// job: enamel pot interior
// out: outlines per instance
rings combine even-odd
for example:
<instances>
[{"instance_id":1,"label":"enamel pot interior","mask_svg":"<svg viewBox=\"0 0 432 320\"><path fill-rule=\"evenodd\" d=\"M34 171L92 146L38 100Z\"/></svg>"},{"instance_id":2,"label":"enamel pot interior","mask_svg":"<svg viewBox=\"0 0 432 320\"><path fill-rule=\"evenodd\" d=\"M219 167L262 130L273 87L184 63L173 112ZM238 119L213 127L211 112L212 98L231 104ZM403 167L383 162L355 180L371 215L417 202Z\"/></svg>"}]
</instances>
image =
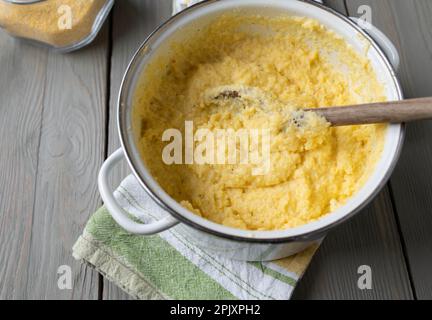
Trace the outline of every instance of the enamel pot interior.
<instances>
[{"instance_id":1,"label":"enamel pot interior","mask_svg":"<svg viewBox=\"0 0 432 320\"><path fill-rule=\"evenodd\" d=\"M141 74L151 60L160 54L169 52L171 41L178 41L193 36L192 29L196 32L221 14L234 9L241 12L272 16L284 14L288 15L309 17L315 19L344 38L357 52L362 53L366 52L379 79L384 85L387 98L393 100L402 100L402 93L394 71L383 52L370 37L349 19L328 8L312 2L279 0L265 1L209 0L191 7L174 16L149 36L137 52L129 65L121 87L118 109L118 120L121 142L129 165L142 186L157 203L169 213L181 221L193 227L225 238L253 242L288 242L309 239L316 239L331 228L350 217L366 205L386 183L398 159L404 136L404 126L396 124L390 125L386 133L384 150L375 170L361 190L356 194L343 206L316 221L298 227L277 231L250 231L237 229L217 224L196 215L184 208L167 194L157 183L150 174L142 160L136 145L136 137L132 128L132 100L136 85ZM189 32L182 32L186 27Z\"/></svg>"}]
</instances>

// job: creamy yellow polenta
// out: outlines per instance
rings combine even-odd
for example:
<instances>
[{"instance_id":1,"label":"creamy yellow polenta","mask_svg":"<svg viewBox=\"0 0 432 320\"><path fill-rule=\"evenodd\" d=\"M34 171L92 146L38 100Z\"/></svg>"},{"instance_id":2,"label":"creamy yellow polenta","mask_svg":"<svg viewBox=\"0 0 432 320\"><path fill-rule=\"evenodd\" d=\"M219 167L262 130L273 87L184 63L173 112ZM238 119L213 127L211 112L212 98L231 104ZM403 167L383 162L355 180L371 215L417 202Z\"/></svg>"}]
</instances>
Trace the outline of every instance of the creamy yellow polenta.
<instances>
[{"instance_id":1,"label":"creamy yellow polenta","mask_svg":"<svg viewBox=\"0 0 432 320\"><path fill-rule=\"evenodd\" d=\"M314 20L292 17L267 18L259 16L230 14L219 17L190 40L173 43L167 53L152 61L143 73L134 98L134 127L142 156L151 173L165 191L184 206L197 214L220 224L248 230L274 230L298 226L320 218L343 204L360 189L373 170L383 148L386 125L355 126L334 128L315 118L305 127L290 126L285 113L275 109L284 104L289 112L297 108L311 108L371 102L385 100L384 92L368 60L354 51L345 41ZM242 129L265 128L271 131L270 160L270 171L263 175L253 175L253 164L183 164L167 165L162 160L162 153L167 144L161 137L166 129L176 128L183 132L186 120L193 121L195 131L201 128L216 129ZM242 110L233 109L229 98L215 104L208 101L208 92L219 86L240 85L261 90L278 103L267 103L265 111L253 104L244 106ZM195 31L191 28L179 31L186 33Z\"/></svg>"}]
</instances>

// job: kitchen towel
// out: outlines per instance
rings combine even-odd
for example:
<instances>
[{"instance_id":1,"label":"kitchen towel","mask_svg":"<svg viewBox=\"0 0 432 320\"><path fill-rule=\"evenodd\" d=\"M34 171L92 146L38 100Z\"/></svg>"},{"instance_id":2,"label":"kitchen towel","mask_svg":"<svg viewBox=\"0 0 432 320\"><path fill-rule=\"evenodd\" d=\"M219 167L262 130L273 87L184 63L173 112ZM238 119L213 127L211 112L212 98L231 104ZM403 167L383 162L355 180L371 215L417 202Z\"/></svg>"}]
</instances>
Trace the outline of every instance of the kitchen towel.
<instances>
[{"instance_id":1,"label":"kitchen towel","mask_svg":"<svg viewBox=\"0 0 432 320\"><path fill-rule=\"evenodd\" d=\"M73 257L89 264L109 280L113 282L133 297L141 299L233 299L263 300L268 299L289 299L295 287L308 265L318 245L312 246L305 251L291 257L271 262L249 262L237 261L213 255L187 242L179 231L181 224L157 235L151 236L132 235L122 229L112 218L104 206L91 217L84 230L73 248ZM118 202L129 214L146 223L159 219L167 213L155 204L142 188L134 176L130 175L121 184L114 194Z\"/></svg>"},{"instance_id":2,"label":"kitchen towel","mask_svg":"<svg viewBox=\"0 0 432 320\"><path fill-rule=\"evenodd\" d=\"M302 252L287 258L271 262L246 262L227 259L204 251L192 244L187 242L179 231L180 225L154 236L144 236L132 235L125 231L114 221L105 207L101 207L89 220L83 233L73 247L73 257L92 266L106 278L114 283L130 295L138 299L188 299L192 300L211 299L236 299L259 300L273 299L278 300L289 299L297 283L305 271L319 245L314 245ZM120 205L135 218L146 223L159 219L166 214L160 207L156 205L141 187L135 177L131 175L124 180L115 192L115 196ZM200 1L174 0L174 13L189 5Z\"/></svg>"}]
</instances>

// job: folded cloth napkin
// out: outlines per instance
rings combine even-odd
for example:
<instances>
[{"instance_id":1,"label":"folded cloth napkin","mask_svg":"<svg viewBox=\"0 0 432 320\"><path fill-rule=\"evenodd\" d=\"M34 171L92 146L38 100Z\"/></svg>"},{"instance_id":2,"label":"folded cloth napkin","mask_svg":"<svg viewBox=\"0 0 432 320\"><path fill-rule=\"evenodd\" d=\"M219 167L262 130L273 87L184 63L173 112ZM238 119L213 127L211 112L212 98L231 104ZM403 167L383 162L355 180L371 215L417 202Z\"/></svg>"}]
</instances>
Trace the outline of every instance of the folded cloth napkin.
<instances>
[{"instance_id":1,"label":"folded cloth napkin","mask_svg":"<svg viewBox=\"0 0 432 320\"><path fill-rule=\"evenodd\" d=\"M302 276L318 246L314 245L303 252L287 258L271 262L251 262L237 261L207 253L194 245L187 243L179 231L180 225L154 236L141 236L129 234L118 225L103 206L91 217L84 230L73 248L73 256L91 265L100 273L132 296L141 299L246 299L251 300L278 299L289 299L297 282ZM135 177L131 175L126 178L115 192L115 196L119 204L135 218L146 223L160 219L166 213L154 203L139 184Z\"/></svg>"},{"instance_id":2,"label":"folded cloth napkin","mask_svg":"<svg viewBox=\"0 0 432 320\"><path fill-rule=\"evenodd\" d=\"M319 245L311 246L303 252L287 258L271 262L246 262L232 260L206 252L187 242L179 232L180 225L154 236L141 236L129 234L118 225L103 206L92 215L83 232L73 247L73 256L93 267L104 276L132 296L139 299L246 299L250 300L281 299L289 299L298 281L306 269ZM118 203L135 218L145 223L157 220L166 214L151 199L141 187L135 177L129 175L114 193ZM198 1L190 0L174 0L174 13Z\"/></svg>"}]
</instances>

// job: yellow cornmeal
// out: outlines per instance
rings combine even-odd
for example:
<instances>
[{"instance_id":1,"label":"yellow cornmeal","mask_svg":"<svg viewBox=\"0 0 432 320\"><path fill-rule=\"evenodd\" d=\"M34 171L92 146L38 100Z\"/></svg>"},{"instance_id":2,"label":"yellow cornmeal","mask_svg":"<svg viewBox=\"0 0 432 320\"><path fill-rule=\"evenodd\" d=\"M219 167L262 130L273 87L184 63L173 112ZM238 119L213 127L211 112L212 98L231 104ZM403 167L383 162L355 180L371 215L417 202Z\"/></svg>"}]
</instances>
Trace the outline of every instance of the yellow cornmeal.
<instances>
[{"instance_id":1,"label":"yellow cornmeal","mask_svg":"<svg viewBox=\"0 0 432 320\"><path fill-rule=\"evenodd\" d=\"M13 4L0 0L0 26L12 34L19 37L31 39L47 43L56 47L70 46L84 39L91 33L93 25L98 14L102 7L106 4L107 0L47 0L38 3L23 5ZM59 10L63 6L69 6L72 19L71 29L63 29L59 28L59 21L62 16L63 11Z\"/></svg>"},{"instance_id":2,"label":"yellow cornmeal","mask_svg":"<svg viewBox=\"0 0 432 320\"><path fill-rule=\"evenodd\" d=\"M141 77L134 99L134 126L142 156L151 173L165 191L184 206L195 213L220 224L248 230L270 230L290 228L316 220L342 205L361 188L373 170L381 154L387 125L378 125L339 127L329 127L325 122L313 117L305 128L287 125L286 117L275 106L286 105L287 112L299 108L311 108L381 101L385 100L384 92L368 60L356 53L346 42L314 20L290 17L265 18L260 16L223 15L201 31L192 40L172 44L170 53L155 59ZM253 166L248 164L226 165L167 165L162 161L161 152L167 144L160 139L165 129L176 128L183 132L185 120L193 121L195 130L202 128L216 129L221 128L268 128L271 132L271 167L268 174L255 176L251 173ZM267 103L265 112L253 104L236 113L229 99L222 104L209 104L205 95L215 87L240 85L261 90L276 100L276 104ZM179 30L186 34L189 30Z\"/></svg>"}]
</instances>

